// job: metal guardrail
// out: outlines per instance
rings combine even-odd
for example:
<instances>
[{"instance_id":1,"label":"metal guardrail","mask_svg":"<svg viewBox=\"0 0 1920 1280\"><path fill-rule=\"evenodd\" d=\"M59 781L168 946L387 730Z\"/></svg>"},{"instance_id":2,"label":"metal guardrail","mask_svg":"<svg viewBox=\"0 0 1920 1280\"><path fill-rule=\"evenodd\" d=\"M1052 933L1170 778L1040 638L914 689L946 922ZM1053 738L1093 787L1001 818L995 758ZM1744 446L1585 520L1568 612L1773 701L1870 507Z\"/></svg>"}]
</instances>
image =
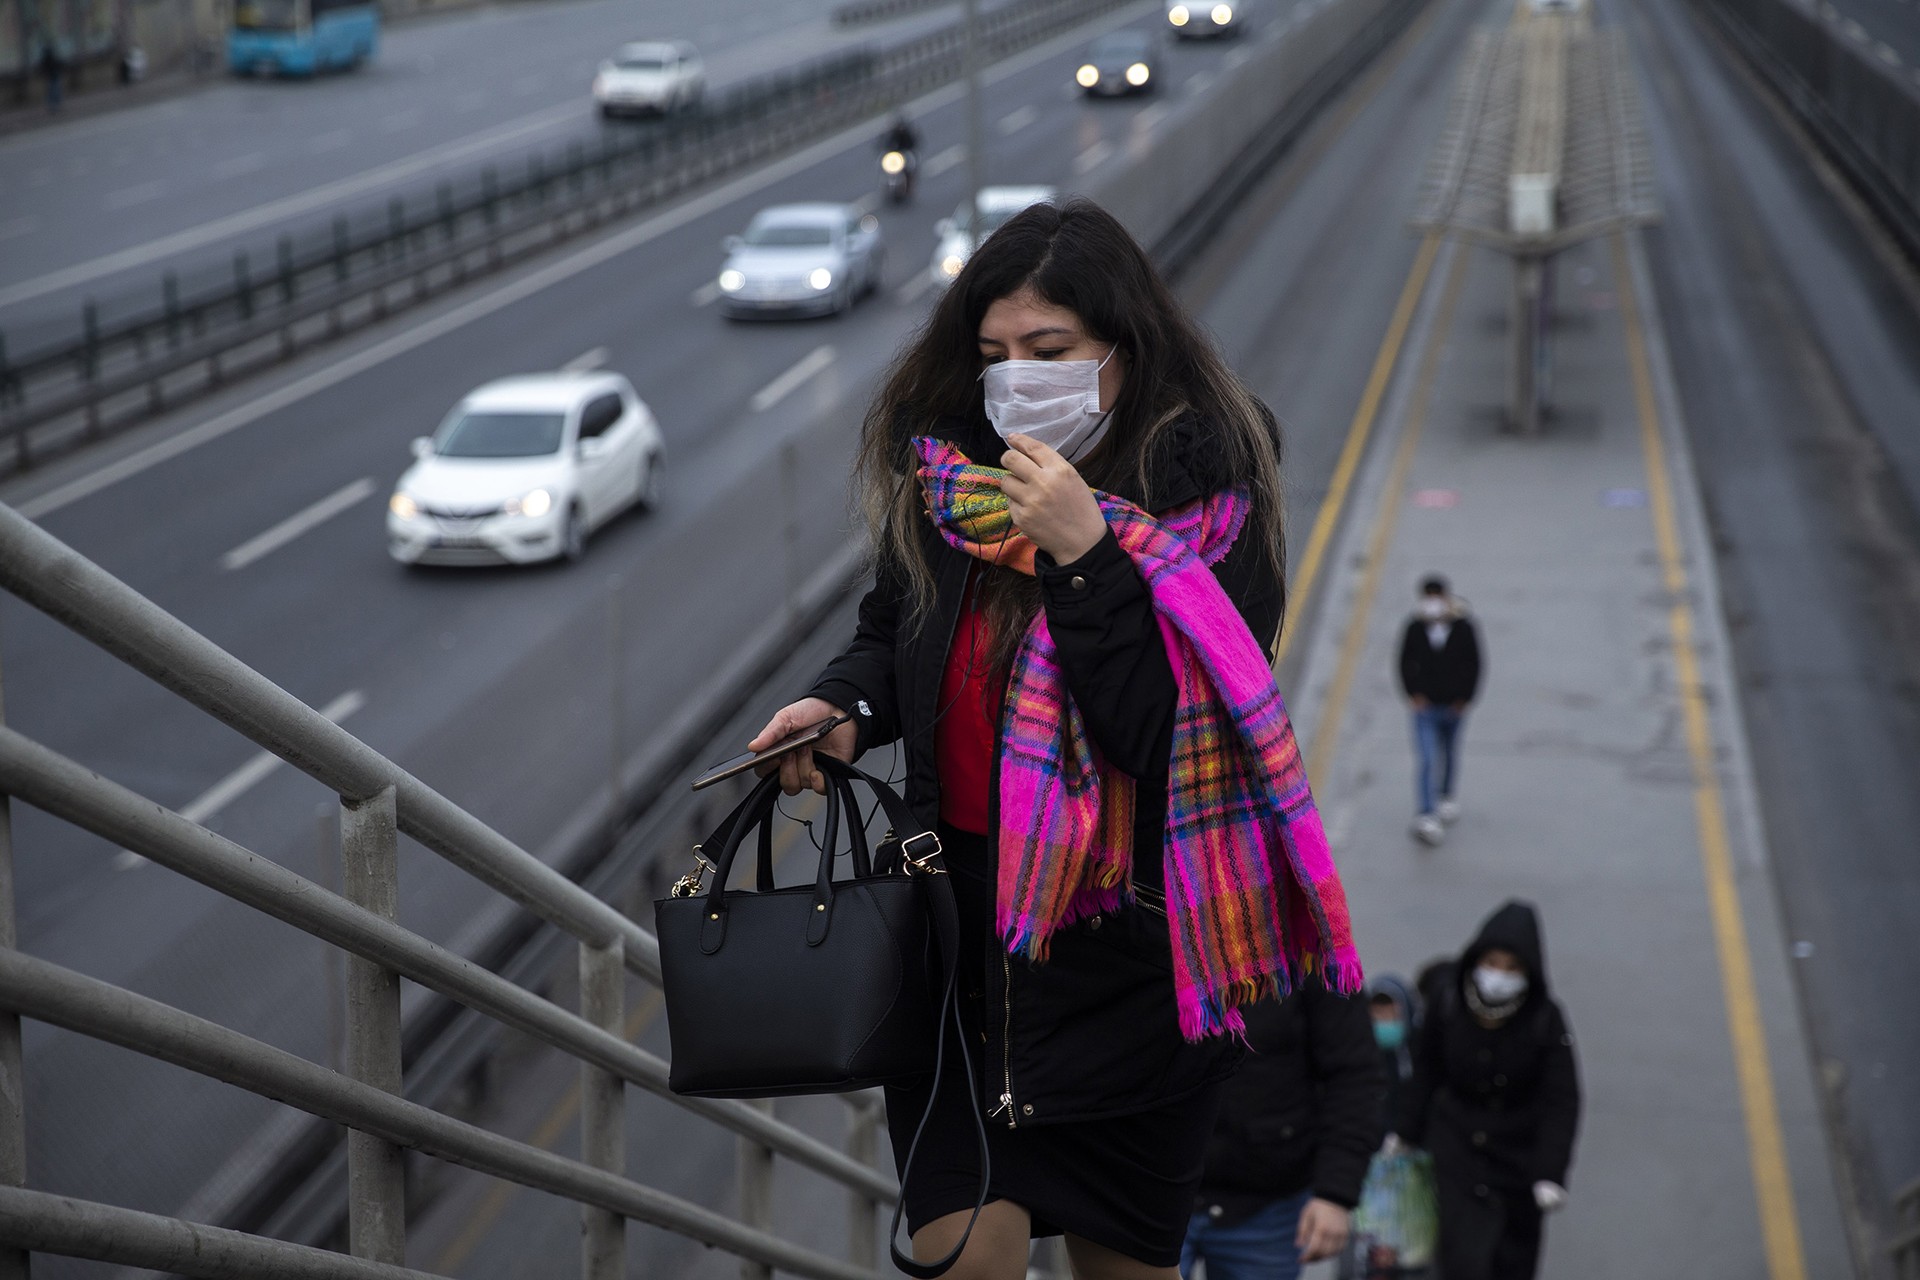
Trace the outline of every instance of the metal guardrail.
<instances>
[{"instance_id":1,"label":"metal guardrail","mask_svg":"<svg viewBox=\"0 0 1920 1280\"><path fill-rule=\"evenodd\" d=\"M1920 1179L1906 1185L1894 1196L1892 1232L1887 1251L1892 1265L1894 1280L1920 1280Z\"/></svg>"},{"instance_id":2,"label":"metal guardrail","mask_svg":"<svg viewBox=\"0 0 1920 1280\"><path fill-rule=\"evenodd\" d=\"M0 472L19 470L153 415L525 258L898 104L964 73L965 26L956 23L890 48L857 50L738 86L693 115L671 119L655 130L570 145L560 158L535 153L517 174L490 165L471 178L352 216L342 215L314 235L280 237L269 262L236 252L231 273L193 289L169 274L158 287L104 318L98 303L87 302L75 330L22 352L0 333ZM1028 0L980 14L978 37L983 57L997 60L1133 0Z\"/></svg>"},{"instance_id":3,"label":"metal guardrail","mask_svg":"<svg viewBox=\"0 0 1920 1280\"><path fill-rule=\"evenodd\" d=\"M745 1102L679 1098L668 1091L666 1063L620 1036L625 973L658 983L658 946L644 930L10 509L0 504L0 587L235 729L339 794L345 891L336 895L0 724L0 1041L0 1277L26 1276L26 1250L41 1250L194 1276L421 1277L406 1267L401 1151L412 1149L579 1203L585 1280L611 1280L624 1274L624 1223L632 1218L731 1252L752 1264L822 1280L875 1280L871 1253L879 1209L897 1197L894 1181L872 1166L872 1124L851 1126L857 1156L836 1149ZM350 1255L26 1189L18 1021L30 1017L194 1071L346 1126ZM8 799L29 803L348 953L347 1070L336 1072L213 1022L14 950ZM581 1063L583 1159L575 1160L506 1138L401 1097L400 980L403 976ZM744 1202L764 1208L767 1165L776 1154L844 1186L858 1202L847 1261L826 1256L626 1177L621 1146L626 1085L636 1085L741 1136ZM397 925L397 837L402 831L572 937L579 952L581 1007L576 1014Z\"/></svg>"},{"instance_id":4,"label":"metal guardrail","mask_svg":"<svg viewBox=\"0 0 1920 1280\"><path fill-rule=\"evenodd\" d=\"M957 0L853 0L835 7L830 18L835 25L848 26L884 21L910 14L954 4Z\"/></svg>"},{"instance_id":5,"label":"metal guardrail","mask_svg":"<svg viewBox=\"0 0 1920 1280\"><path fill-rule=\"evenodd\" d=\"M1693 0L1717 20L1718 26L1834 157L1916 263L1920 261L1920 92L1875 57L1871 50L1844 37L1830 6L1803 6L1783 0Z\"/></svg>"}]
</instances>

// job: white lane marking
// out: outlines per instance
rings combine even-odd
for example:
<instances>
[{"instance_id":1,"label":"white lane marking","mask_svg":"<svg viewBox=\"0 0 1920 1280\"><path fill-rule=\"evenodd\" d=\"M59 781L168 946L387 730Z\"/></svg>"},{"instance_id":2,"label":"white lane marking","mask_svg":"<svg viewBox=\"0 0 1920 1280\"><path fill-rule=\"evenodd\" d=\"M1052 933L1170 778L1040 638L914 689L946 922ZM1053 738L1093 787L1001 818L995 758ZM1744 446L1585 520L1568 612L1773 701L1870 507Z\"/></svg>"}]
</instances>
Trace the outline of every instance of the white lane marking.
<instances>
[{"instance_id":1,"label":"white lane marking","mask_svg":"<svg viewBox=\"0 0 1920 1280\"><path fill-rule=\"evenodd\" d=\"M610 354L606 347L598 346L580 354L563 364L560 369L564 372L587 372L601 368L606 364Z\"/></svg>"},{"instance_id":2,"label":"white lane marking","mask_svg":"<svg viewBox=\"0 0 1920 1280\"><path fill-rule=\"evenodd\" d=\"M911 304L933 287L934 282L929 272L924 269L914 273L905 284L896 290L895 298L902 305Z\"/></svg>"},{"instance_id":3,"label":"white lane marking","mask_svg":"<svg viewBox=\"0 0 1920 1280\"><path fill-rule=\"evenodd\" d=\"M16 238L30 233L37 229L39 225L38 215L25 215L0 224L0 241Z\"/></svg>"},{"instance_id":4,"label":"white lane marking","mask_svg":"<svg viewBox=\"0 0 1920 1280\"><path fill-rule=\"evenodd\" d=\"M693 290L689 298L691 305L696 308L703 308L717 301L722 292L717 281L710 281Z\"/></svg>"},{"instance_id":5,"label":"white lane marking","mask_svg":"<svg viewBox=\"0 0 1920 1280\"><path fill-rule=\"evenodd\" d=\"M869 192L853 202L851 206L859 215L863 216L874 211L878 206L880 198L878 192Z\"/></svg>"},{"instance_id":6,"label":"white lane marking","mask_svg":"<svg viewBox=\"0 0 1920 1280\"><path fill-rule=\"evenodd\" d=\"M924 171L924 176L930 178L945 172L964 161L966 153L965 147L961 145L954 145L936 154L927 161Z\"/></svg>"},{"instance_id":7,"label":"white lane marking","mask_svg":"<svg viewBox=\"0 0 1920 1280\"><path fill-rule=\"evenodd\" d=\"M255 172L266 167L268 162L265 153L255 152L218 163L212 167L212 173L217 178L231 178Z\"/></svg>"},{"instance_id":8,"label":"white lane marking","mask_svg":"<svg viewBox=\"0 0 1920 1280\"><path fill-rule=\"evenodd\" d=\"M310 139L306 149L312 154L320 154L344 147L352 140L351 130L340 128L319 134Z\"/></svg>"},{"instance_id":9,"label":"white lane marking","mask_svg":"<svg viewBox=\"0 0 1920 1280\"><path fill-rule=\"evenodd\" d=\"M1190 96L1198 96L1206 92L1214 80L1214 73L1206 70L1195 74L1186 80L1183 87L1183 91Z\"/></svg>"},{"instance_id":10,"label":"white lane marking","mask_svg":"<svg viewBox=\"0 0 1920 1280\"><path fill-rule=\"evenodd\" d=\"M220 558L224 570L235 571L246 567L369 497L376 490L375 481L370 477L364 477L346 485L229 551Z\"/></svg>"},{"instance_id":11,"label":"white lane marking","mask_svg":"<svg viewBox=\"0 0 1920 1280\"><path fill-rule=\"evenodd\" d=\"M825 159L871 143L871 126L862 123L678 205L407 329L197 425L39 495L13 504L24 517L35 520L291 405L614 258L731 203L800 172ZM1122 8L1104 22L1074 30L988 69L985 82L992 85L1139 16L1146 4ZM906 105L921 115L959 100L966 90L963 83L936 90Z\"/></svg>"},{"instance_id":12,"label":"white lane marking","mask_svg":"<svg viewBox=\"0 0 1920 1280\"><path fill-rule=\"evenodd\" d=\"M1086 175L1110 158L1114 152L1113 144L1105 139L1101 139L1088 147L1076 157L1073 168L1076 175Z\"/></svg>"},{"instance_id":13,"label":"white lane marking","mask_svg":"<svg viewBox=\"0 0 1920 1280\"><path fill-rule=\"evenodd\" d=\"M164 192L165 184L159 180L153 180L111 192L104 197L103 203L106 208L114 210L123 209L156 199Z\"/></svg>"},{"instance_id":14,"label":"white lane marking","mask_svg":"<svg viewBox=\"0 0 1920 1280\"><path fill-rule=\"evenodd\" d=\"M1169 106L1164 100L1139 111L1134 120L1135 130L1140 133L1151 132L1169 112Z\"/></svg>"},{"instance_id":15,"label":"white lane marking","mask_svg":"<svg viewBox=\"0 0 1920 1280\"><path fill-rule=\"evenodd\" d=\"M1842 29L1848 37L1858 43L1866 44L1869 39L1867 32L1861 24L1851 19L1845 19L1842 24Z\"/></svg>"},{"instance_id":16,"label":"white lane marking","mask_svg":"<svg viewBox=\"0 0 1920 1280\"><path fill-rule=\"evenodd\" d=\"M1876 43L1875 50L1877 56L1884 62L1891 66L1897 67L1901 65L1900 54L1883 41Z\"/></svg>"},{"instance_id":17,"label":"white lane marking","mask_svg":"<svg viewBox=\"0 0 1920 1280\"><path fill-rule=\"evenodd\" d=\"M1033 123L1039 118L1039 110L1034 106L1029 104L1012 111L996 123L997 131L1003 136L1011 136Z\"/></svg>"},{"instance_id":18,"label":"white lane marking","mask_svg":"<svg viewBox=\"0 0 1920 1280\"><path fill-rule=\"evenodd\" d=\"M749 401L749 408L755 413L767 411L808 380L823 370L834 361L836 354L832 345L821 345L760 390Z\"/></svg>"},{"instance_id":19,"label":"white lane marking","mask_svg":"<svg viewBox=\"0 0 1920 1280\"><path fill-rule=\"evenodd\" d=\"M431 167L525 137L582 114L582 106L568 102L530 116L523 121L412 155L379 167L246 210L0 289L1 308L186 251L196 249L404 178Z\"/></svg>"},{"instance_id":20,"label":"white lane marking","mask_svg":"<svg viewBox=\"0 0 1920 1280\"><path fill-rule=\"evenodd\" d=\"M177 812L180 816L196 824L204 823L273 773L283 762L278 756L262 751ZM323 717L337 724L365 706L365 694L354 689L341 695L319 710ZM114 865L117 870L128 871L145 865L148 859L124 848L115 856Z\"/></svg>"}]
</instances>

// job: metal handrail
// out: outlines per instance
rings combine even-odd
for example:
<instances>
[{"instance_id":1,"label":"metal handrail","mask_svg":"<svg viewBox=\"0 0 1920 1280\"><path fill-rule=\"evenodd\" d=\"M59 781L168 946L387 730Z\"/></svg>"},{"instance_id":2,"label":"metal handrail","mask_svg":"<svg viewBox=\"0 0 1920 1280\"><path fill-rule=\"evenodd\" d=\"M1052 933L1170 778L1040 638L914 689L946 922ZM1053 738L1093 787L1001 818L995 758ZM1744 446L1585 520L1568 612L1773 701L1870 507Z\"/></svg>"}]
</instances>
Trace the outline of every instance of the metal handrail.
<instances>
[{"instance_id":1,"label":"metal handrail","mask_svg":"<svg viewBox=\"0 0 1920 1280\"><path fill-rule=\"evenodd\" d=\"M0 1021L30 1017L231 1083L348 1127L348 1222L353 1258L3 1185L20 1177L0 1160L0 1246L46 1250L194 1275L416 1276L404 1266L404 1204L398 1152L409 1148L570 1199L582 1206L584 1275L603 1280L623 1274L625 1220L646 1221L737 1254L750 1265L828 1280L876 1280L870 1261L873 1208L896 1201L897 1186L871 1165L871 1116L853 1129L859 1160L743 1101L680 1098L667 1088L667 1063L620 1036L623 969L658 983L658 947L651 934L2 503L0 507L0 586L340 794L345 894L329 891L0 724L0 861L11 861L6 798L17 798L346 951L353 981L345 1073L315 1064L220 1025L13 950L10 900L0 904ZM583 1160L569 1159L489 1132L400 1097L398 981L402 976L576 1059L584 1069ZM856 1217L851 1261L830 1258L633 1180L621 1170L622 1087L632 1083L841 1185L868 1209ZM397 924L397 834L402 831L579 941L583 1008L575 1014ZM0 1149L24 1127L18 1088L0 1109ZM15 1275L0 1247L0 1276Z\"/></svg>"}]
</instances>

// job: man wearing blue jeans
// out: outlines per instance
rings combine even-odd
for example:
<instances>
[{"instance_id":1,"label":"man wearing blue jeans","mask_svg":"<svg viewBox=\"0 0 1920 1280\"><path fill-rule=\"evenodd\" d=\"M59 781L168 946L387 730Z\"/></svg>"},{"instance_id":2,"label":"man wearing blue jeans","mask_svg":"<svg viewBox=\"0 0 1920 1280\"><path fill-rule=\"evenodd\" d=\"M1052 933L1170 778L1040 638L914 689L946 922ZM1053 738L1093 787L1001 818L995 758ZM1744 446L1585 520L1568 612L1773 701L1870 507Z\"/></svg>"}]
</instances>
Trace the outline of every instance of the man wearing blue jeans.
<instances>
[{"instance_id":1,"label":"man wearing blue jeans","mask_svg":"<svg viewBox=\"0 0 1920 1280\"><path fill-rule=\"evenodd\" d=\"M1334 1256L1347 1244L1350 1209L1357 1203L1369 1161L1384 1133L1382 1110L1385 1077L1366 999L1338 997L1312 977L1283 1001L1268 999L1244 1010L1249 1055L1224 1089L1194 1215L1182 1250L1181 1273L1187 1278L1204 1262L1207 1280L1295 1280L1303 1263Z\"/></svg>"},{"instance_id":2,"label":"man wearing blue jeans","mask_svg":"<svg viewBox=\"0 0 1920 1280\"><path fill-rule=\"evenodd\" d=\"M1456 749L1459 733L1470 703L1476 697L1483 667L1477 632L1465 602L1452 594L1445 579L1433 574L1421 582L1419 602L1405 629L1399 657L1399 679L1412 708L1416 755L1416 815L1412 834L1432 847L1443 842L1447 826L1457 819L1460 810L1454 796L1457 776Z\"/></svg>"}]
</instances>

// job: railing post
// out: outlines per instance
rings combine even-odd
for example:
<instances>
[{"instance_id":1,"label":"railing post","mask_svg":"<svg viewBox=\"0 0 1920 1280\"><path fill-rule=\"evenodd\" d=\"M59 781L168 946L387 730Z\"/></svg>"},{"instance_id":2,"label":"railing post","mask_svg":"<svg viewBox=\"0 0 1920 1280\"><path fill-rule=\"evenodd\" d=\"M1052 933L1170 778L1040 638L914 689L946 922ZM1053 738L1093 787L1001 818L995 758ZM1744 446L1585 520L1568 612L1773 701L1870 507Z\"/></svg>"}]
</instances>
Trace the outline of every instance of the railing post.
<instances>
[{"instance_id":1,"label":"railing post","mask_svg":"<svg viewBox=\"0 0 1920 1280\"><path fill-rule=\"evenodd\" d=\"M618 1076L583 1062L581 1068L582 1155L587 1165L625 1176L625 1134L624 1083ZM597 1026L624 1038L625 965L622 943L617 939L605 948L581 942L579 962L581 1016ZM621 1280L625 1275L625 1219L619 1214L591 1206L582 1206L582 1280Z\"/></svg>"},{"instance_id":2,"label":"railing post","mask_svg":"<svg viewBox=\"0 0 1920 1280\"><path fill-rule=\"evenodd\" d=\"M350 1253L356 1257L396 1264L404 1263L405 1221L403 1152L399 1146L373 1135L351 1130L348 1135L348 1196ZM400 987L398 974L356 954L348 960L347 1058L352 1078L399 1096L402 1091L400 1028ZM397 817L395 789L391 786L360 802L342 799L341 830L343 878L348 900L390 920L397 917Z\"/></svg>"},{"instance_id":3,"label":"railing post","mask_svg":"<svg viewBox=\"0 0 1920 1280\"><path fill-rule=\"evenodd\" d=\"M774 1154L768 1147L742 1136L738 1141L740 1220L745 1226L771 1234L773 1230L773 1192ZM741 1280L772 1280L772 1269L762 1264L744 1258L741 1263ZM772 1115L773 1100L754 1100L751 1105Z\"/></svg>"},{"instance_id":4,"label":"railing post","mask_svg":"<svg viewBox=\"0 0 1920 1280\"><path fill-rule=\"evenodd\" d=\"M24 1103L21 1026L17 1012L0 1010L0 1185L26 1186ZM0 948L11 950L17 948L9 797L0 791ZM0 1247L0 1280L28 1280L30 1255L24 1250ZM4 687L0 684L0 724L4 724Z\"/></svg>"},{"instance_id":5,"label":"railing post","mask_svg":"<svg viewBox=\"0 0 1920 1280\"><path fill-rule=\"evenodd\" d=\"M849 1259L856 1266L871 1267L877 1264L876 1238L879 1227L879 1205L870 1195L857 1189L848 1189ZM877 1133L883 1105L876 1099L869 1099L853 1110L847 1136L847 1155L863 1164L875 1164L877 1152Z\"/></svg>"}]
</instances>

